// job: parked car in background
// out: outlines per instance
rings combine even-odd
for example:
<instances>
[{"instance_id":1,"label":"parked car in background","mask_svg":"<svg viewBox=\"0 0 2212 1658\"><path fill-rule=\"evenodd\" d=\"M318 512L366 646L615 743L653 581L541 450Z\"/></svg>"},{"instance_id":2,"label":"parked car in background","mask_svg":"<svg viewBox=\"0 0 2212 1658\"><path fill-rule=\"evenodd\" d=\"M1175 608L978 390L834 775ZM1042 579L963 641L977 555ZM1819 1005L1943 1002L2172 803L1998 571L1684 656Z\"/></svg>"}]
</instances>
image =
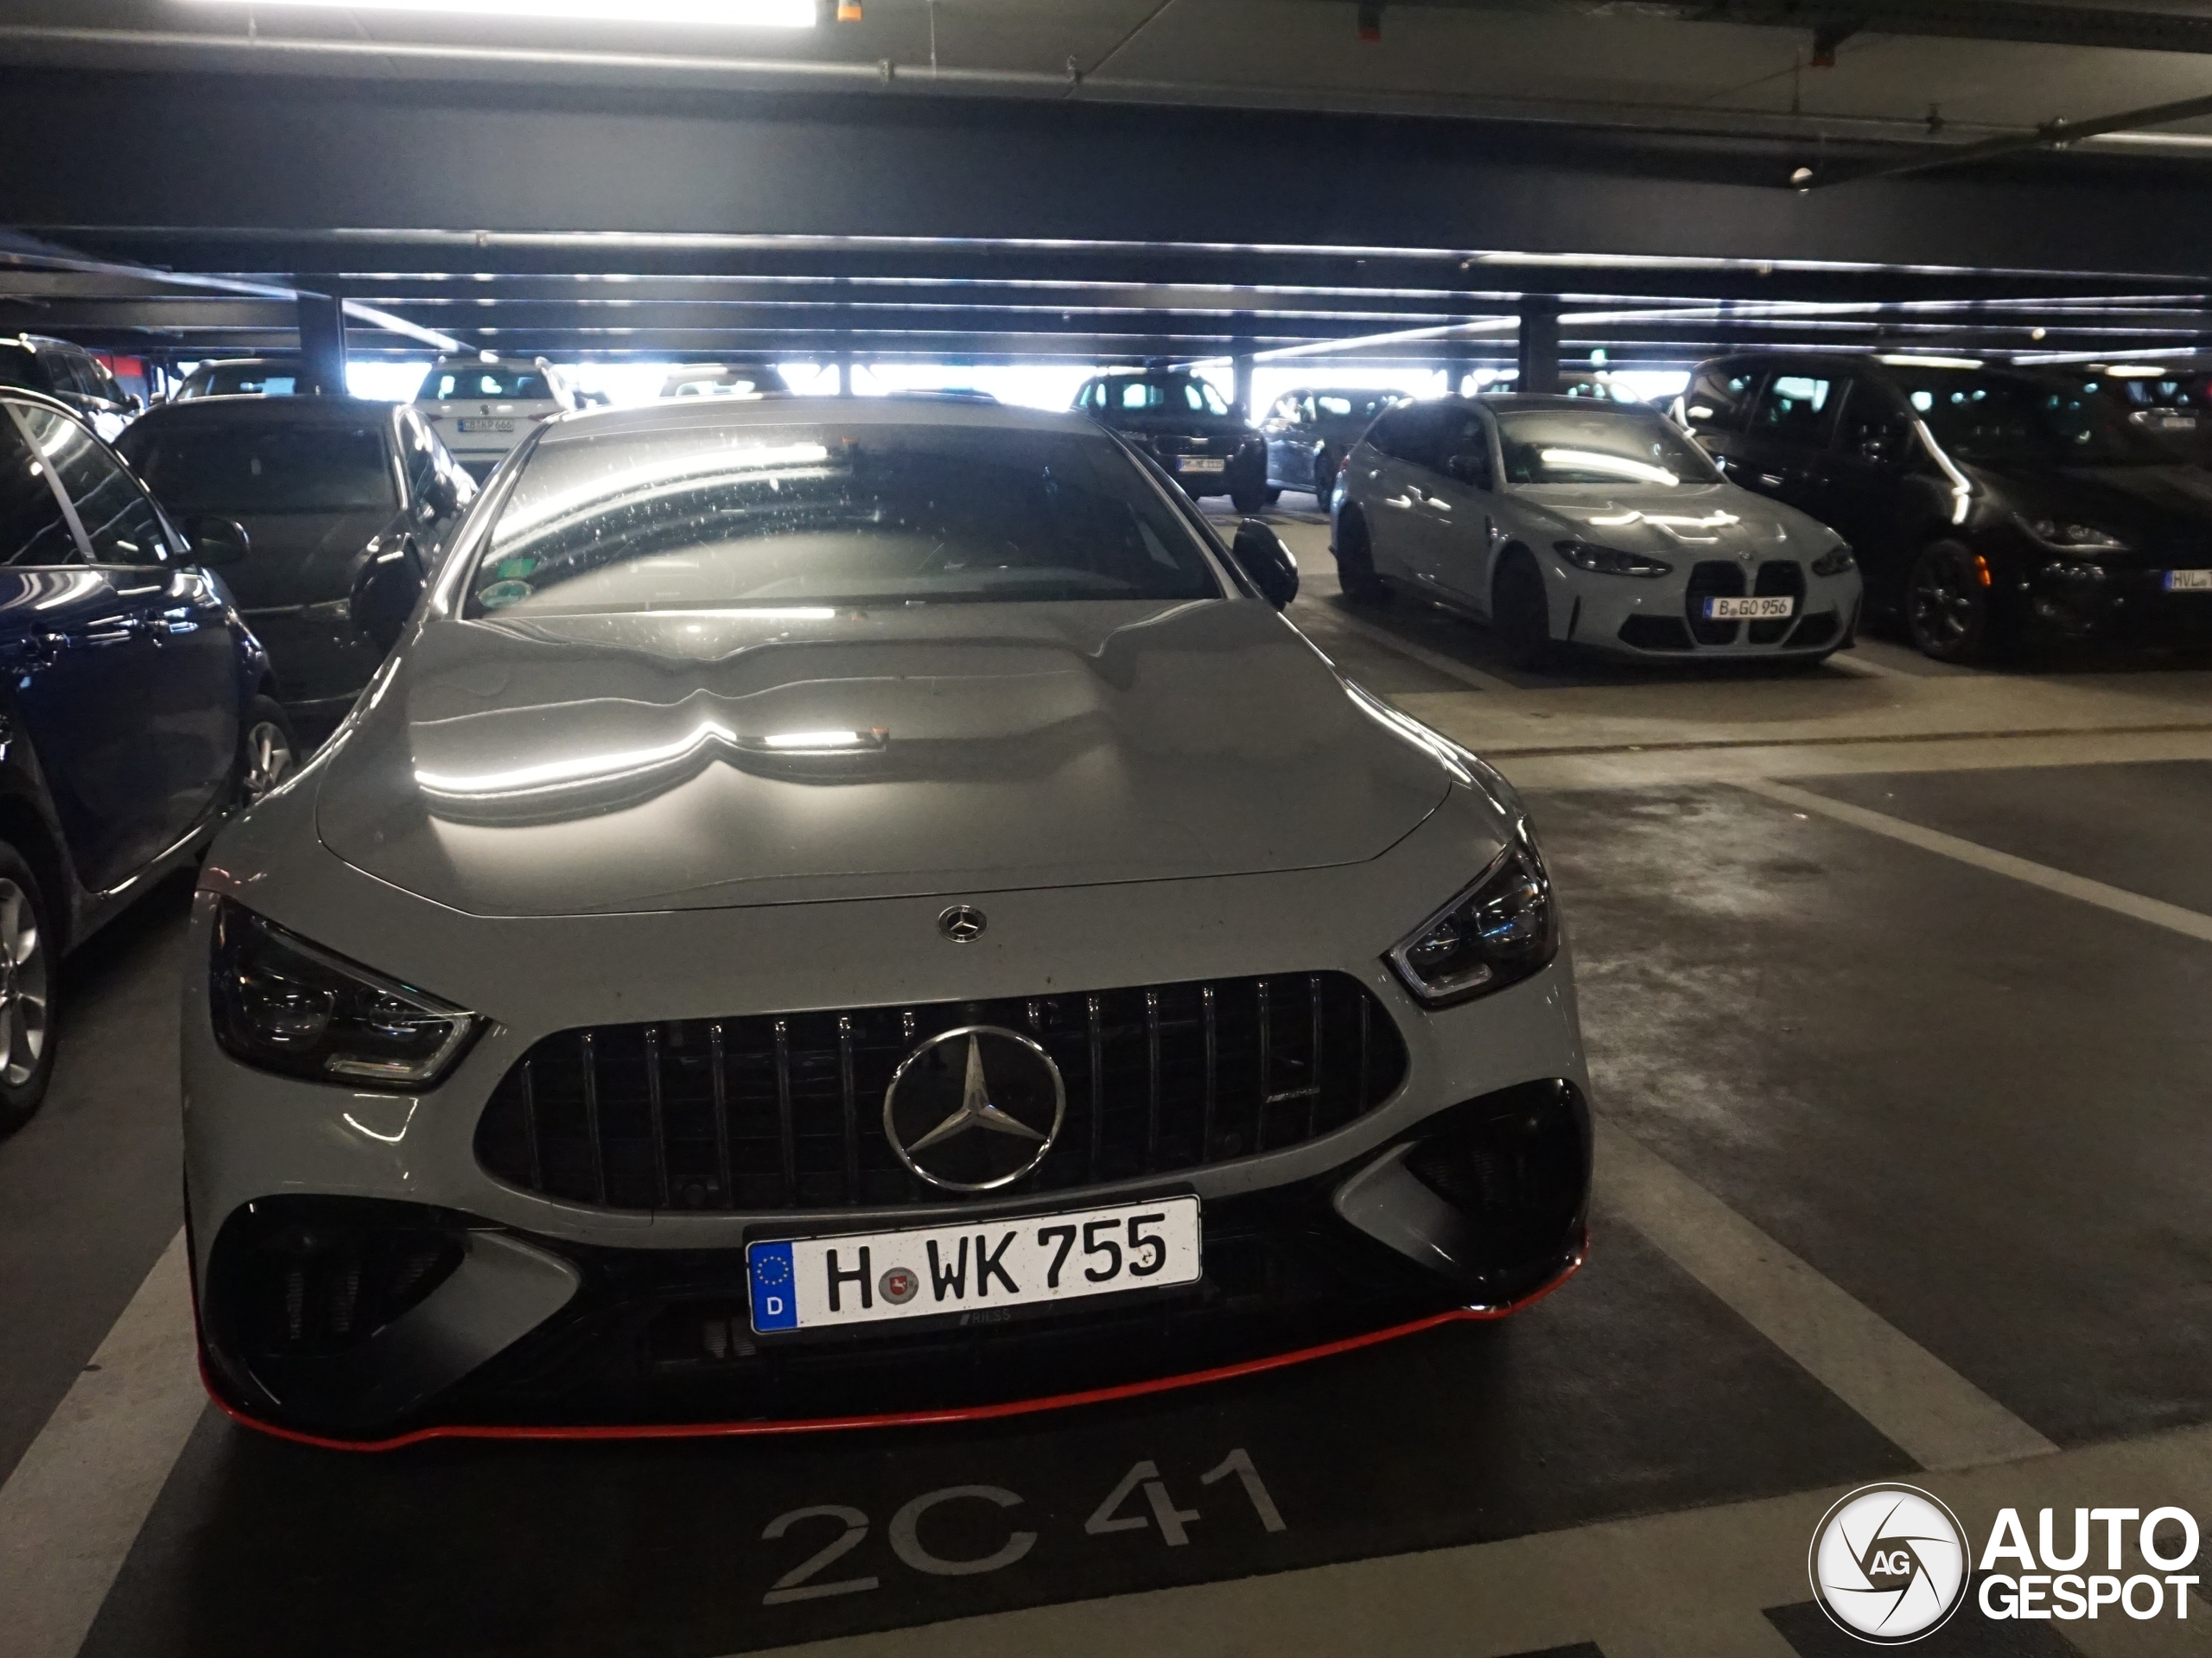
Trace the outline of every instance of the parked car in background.
<instances>
[{"instance_id":1,"label":"parked car in background","mask_svg":"<svg viewBox=\"0 0 2212 1658\"><path fill-rule=\"evenodd\" d=\"M2181 458L2199 465L2212 463L2212 374L2200 369L2168 370L2131 364L2093 365L2088 371L2075 370L2086 391L2104 392L2128 410L2130 420Z\"/></svg>"},{"instance_id":2,"label":"parked car in background","mask_svg":"<svg viewBox=\"0 0 2212 1658\"><path fill-rule=\"evenodd\" d=\"M205 361L196 365L166 401L174 403L211 397L244 395L275 397L308 393L315 390L304 359L295 356L270 356Z\"/></svg>"},{"instance_id":3,"label":"parked car in background","mask_svg":"<svg viewBox=\"0 0 2212 1658\"><path fill-rule=\"evenodd\" d=\"M221 571L241 610L270 652L280 699L302 728L325 727L343 715L389 649L394 610L404 619L475 486L418 412L405 405L339 397L290 398L217 397L156 408L125 433L120 449L172 515L219 517L244 527L245 552Z\"/></svg>"},{"instance_id":4,"label":"parked car in background","mask_svg":"<svg viewBox=\"0 0 2212 1658\"><path fill-rule=\"evenodd\" d=\"M1973 359L1898 355L1870 358L1772 353L1727 357L1700 365L1679 402L1680 418L1733 480L1821 518L1852 543L1865 567L1871 602L1899 616L1914 644L1936 659L1966 662L2025 639L2102 636L2202 641L2212 638L2212 474L2184 462L2101 389L2092 391L2078 374L1991 367Z\"/></svg>"},{"instance_id":5,"label":"parked car in background","mask_svg":"<svg viewBox=\"0 0 2212 1658\"><path fill-rule=\"evenodd\" d=\"M1116 371L1085 382L1071 406L1112 429L1151 455L1193 498L1228 495L1239 512L1257 512L1268 503L1267 441L1231 409L1211 382L1182 370Z\"/></svg>"},{"instance_id":6,"label":"parked car in background","mask_svg":"<svg viewBox=\"0 0 2212 1658\"><path fill-rule=\"evenodd\" d=\"M1384 412L1351 454L1338 497L1332 543L1345 593L1359 600L1401 590L1487 619L1519 662L1532 665L1563 644L1628 657L1791 657L1817 661L1853 641L1861 586L1849 547L1807 514L1735 487L1681 430L1649 407L1586 398L1502 397L1418 402Z\"/></svg>"},{"instance_id":7,"label":"parked car in background","mask_svg":"<svg viewBox=\"0 0 2212 1658\"><path fill-rule=\"evenodd\" d=\"M488 354L441 357L434 363L415 399L414 408L428 420L451 454L480 483L542 421L582 406L563 377L545 359L511 359Z\"/></svg>"},{"instance_id":8,"label":"parked car in background","mask_svg":"<svg viewBox=\"0 0 2212 1658\"><path fill-rule=\"evenodd\" d=\"M199 557L236 549L236 525L194 523L195 550L77 410L41 394L0 388L0 1130L16 1126L38 1107L54 1064L59 960L164 874L194 860L234 802L259 796L289 772L293 753L289 723L273 699L266 655Z\"/></svg>"},{"instance_id":9,"label":"parked car in background","mask_svg":"<svg viewBox=\"0 0 2212 1658\"><path fill-rule=\"evenodd\" d=\"M1403 393L1382 390L1303 389L1285 393L1275 400L1261 428L1267 447L1267 480L1272 492L1285 488L1311 490L1322 510L1325 510L1343 461L1376 417L1385 410L1408 399Z\"/></svg>"},{"instance_id":10,"label":"parked car in background","mask_svg":"<svg viewBox=\"0 0 2212 1658\"><path fill-rule=\"evenodd\" d=\"M88 351L66 341L29 334L0 339L0 387L15 387L45 393L83 416L103 438L111 441L145 407L143 399L123 388L110 370Z\"/></svg>"},{"instance_id":11,"label":"parked car in background","mask_svg":"<svg viewBox=\"0 0 2212 1658\"><path fill-rule=\"evenodd\" d=\"M671 371L663 382L662 397L726 397L743 398L788 394L789 387L778 367L764 361L683 365Z\"/></svg>"}]
</instances>

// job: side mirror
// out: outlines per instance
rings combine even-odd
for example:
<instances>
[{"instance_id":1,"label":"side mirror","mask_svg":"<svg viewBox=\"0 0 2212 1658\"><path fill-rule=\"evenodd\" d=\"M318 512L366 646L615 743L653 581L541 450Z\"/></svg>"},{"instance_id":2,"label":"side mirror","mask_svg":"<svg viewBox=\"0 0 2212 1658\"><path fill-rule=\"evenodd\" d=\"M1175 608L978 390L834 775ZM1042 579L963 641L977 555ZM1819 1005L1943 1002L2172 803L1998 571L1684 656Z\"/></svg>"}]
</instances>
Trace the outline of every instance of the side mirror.
<instances>
[{"instance_id":1,"label":"side mirror","mask_svg":"<svg viewBox=\"0 0 2212 1658\"><path fill-rule=\"evenodd\" d=\"M1300 583L1299 571L1294 555L1275 531L1262 519L1248 518L1242 522L1232 545L1232 556L1267 600L1279 610L1285 608L1296 598Z\"/></svg>"},{"instance_id":2,"label":"side mirror","mask_svg":"<svg viewBox=\"0 0 2212 1658\"><path fill-rule=\"evenodd\" d=\"M396 645L424 588L424 580L420 561L410 541L404 541L398 547L372 556L356 578L348 604L354 627L387 654Z\"/></svg>"},{"instance_id":3,"label":"side mirror","mask_svg":"<svg viewBox=\"0 0 2212 1658\"><path fill-rule=\"evenodd\" d=\"M181 528L190 543L193 562L207 568L231 566L245 562L251 554L251 539L244 526L233 519L203 515L187 519Z\"/></svg>"},{"instance_id":4,"label":"side mirror","mask_svg":"<svg viewBox=\"0 0 2212 1658\"><path fill-rule=\"evenodd\" d=\"M1449 475L1473 487L1487 491L1491 487L1488 455L1479 451L1470 451L1451 456L1446 462L1446 470Z\"/></svg>"}]
</instances>

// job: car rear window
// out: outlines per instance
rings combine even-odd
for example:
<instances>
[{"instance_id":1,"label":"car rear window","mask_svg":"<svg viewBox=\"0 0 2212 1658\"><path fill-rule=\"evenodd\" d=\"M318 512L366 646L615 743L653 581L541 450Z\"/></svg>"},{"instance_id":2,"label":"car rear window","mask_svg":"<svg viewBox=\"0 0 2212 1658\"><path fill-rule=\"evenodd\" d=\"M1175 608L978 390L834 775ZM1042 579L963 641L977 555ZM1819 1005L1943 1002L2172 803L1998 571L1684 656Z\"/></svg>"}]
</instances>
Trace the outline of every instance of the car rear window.
<instances>
[{"instance_id":1,"label":"car rear window","mask_svg":"<svg viewBox=\"0 0 2212 1658\"><path fill-rule=\"evenodd\" d=\"M532 449L469 583L469 614L618 612L845 604L1215 598L1224 591L1195 534L1155 484L1103 435L886 422L882 423L690 426L657 432L563 435Z\"/></svg>"},{"instance_id":2,"label":"car rear window","mask_svg":"<svg viewBox=\"0 0 2212 1658\"><path fill-rule=\"evenodd\" d=\"M533 370L508 368L496 364L432 372L419 396L422 400L442 401L480 399L513 401L552 401L554 396L545 376Z\"/></svg>"},{"instance_id":3,"label":"car rear window","mask_svg":"<svg viewBox=\"0 0 2212 1658\"><path fill-rule=\"evenodd\" d=\"M174 515L209 514L228 517L391 510L397 506L396 489L382 430L378 425L293 425L232 419L184 429L184 422L144 421L126 430L118 445L163 505Z\"/></svg>"}]
</instances>

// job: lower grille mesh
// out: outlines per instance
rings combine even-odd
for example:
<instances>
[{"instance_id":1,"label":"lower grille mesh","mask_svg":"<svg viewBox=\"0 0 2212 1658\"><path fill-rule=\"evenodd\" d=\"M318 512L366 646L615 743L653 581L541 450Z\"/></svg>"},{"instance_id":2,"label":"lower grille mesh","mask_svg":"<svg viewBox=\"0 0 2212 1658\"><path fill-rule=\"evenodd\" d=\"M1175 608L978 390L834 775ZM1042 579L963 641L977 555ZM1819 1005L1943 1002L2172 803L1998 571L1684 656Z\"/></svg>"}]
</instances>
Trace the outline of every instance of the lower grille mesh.
<instances>
[{"instance_id":1,"label":"lower grille mesh","mask_svg":"<svg viewBox=\"0 0 2212 1658\"><path fill-rule=\"evenodd\" d=\"M487 1172L515 1186L575 1202L625 1210L783 1210L946 1201L906 1172L882 1131L882 1101L894 1069L919 1042L961 1025L996 1025L1027 1034L1046 1048L1065 1078L1068 1120L1038 1171L995 1198L1187 1169L1301 1143L1350 1122L1389 1096L1402 1083L1408 1061L1399 1032L1375 996L1349 975L1320 973L1180 983L1023 999L596 1026L543 1038L503 1078L479 1122L475 1153Z\"/></svg>"}]
</instances>

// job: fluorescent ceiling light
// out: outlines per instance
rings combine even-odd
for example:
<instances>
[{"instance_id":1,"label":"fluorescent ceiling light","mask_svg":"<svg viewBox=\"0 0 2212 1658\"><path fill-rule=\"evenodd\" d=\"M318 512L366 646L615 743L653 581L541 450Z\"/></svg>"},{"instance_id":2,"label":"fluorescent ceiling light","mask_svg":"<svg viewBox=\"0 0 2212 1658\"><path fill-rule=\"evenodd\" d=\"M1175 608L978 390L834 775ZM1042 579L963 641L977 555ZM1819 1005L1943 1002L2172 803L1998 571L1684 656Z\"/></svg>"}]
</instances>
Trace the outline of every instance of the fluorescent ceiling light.
<instances>
[{"instance_id":1,"label":"fluorescent ceiling light","mask_svg":"<svg viewBox=\"0 0 2212 1658\"><path fill-rule=\"evenodd\" d=\"M289 5L353 12L406 12L436 15L500 16L537 21L593 21L796 29L813 28L818 21L816 0L197 0L203 4Z\"/></svg>"},{"instance_id":2,"label":"fluorescent ceiling light","mask_svg":"<svg viewBox=\"0 0 2212 1658\"><path fill-rule=\"evenodd\" d=\"M2169 374L2169 369L2164 365L2124 364L2113 364L2105 365L2104 372L2112 378L2161 378Z\"/></svg>"},{"instance_id":3,"label":"fluorescent ceiling light","mask_svg":"<svg viewBox=\"0 0 2212 1658\"><path fill-rule=\"evenodd\" d=\"M1898 354L1884 354L1877 356L1876 360L1888 366L1966 370L1978 370L1986 366L1983 359L1959 357Z\"/></svg>"}]
</instances>

